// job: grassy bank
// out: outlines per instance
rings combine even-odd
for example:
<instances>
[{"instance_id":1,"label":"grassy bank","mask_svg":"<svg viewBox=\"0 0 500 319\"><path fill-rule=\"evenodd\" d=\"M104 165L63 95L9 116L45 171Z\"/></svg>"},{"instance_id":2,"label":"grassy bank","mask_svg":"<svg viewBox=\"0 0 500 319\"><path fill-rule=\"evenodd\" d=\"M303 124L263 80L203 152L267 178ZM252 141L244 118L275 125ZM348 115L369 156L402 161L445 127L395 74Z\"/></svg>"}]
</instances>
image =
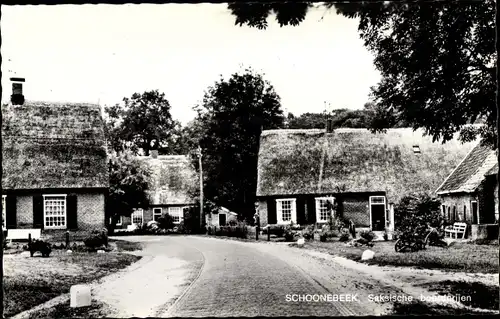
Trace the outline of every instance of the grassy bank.
<instances>
[{"instance_id":1,"label":"grassy bank","mask_svg":"<svg viewBox=\"0 0 500 319\"><path fill-rule=\"evenodd\" d=\"M457 272L480 273L498 273L499 269L499 245L479 245L471 243L462 242L454 242L448 247L443 248L430 246L423 250L416 252L397 253L394 249L394 241L380 242L375 242L375 245L369 249L375 252L374 258L363 262L369 264L399 266L409 266L426 269L437 269ZM361 261L361 256L366 247L353 247L337 241L325 242L312 241L314 242L306 242L304 248L308 249L312 249L343 257L357 261Z\"/></svg>"},{"instance_id":2,"label":"grassy bank","mask_svg":"<svg viewBox=\"0 0 500 319\"><path fill-rule=\"evenodd\" d=\"M75 253L69 254L64 251L53 251L49 258L37 257L29 257L29 253L10 254L4 256L4 290L5 294L4 307L4 315L8 317L29 309L60 295L69 292L71 286L80 283L88 283L122 269L139 260L140 257L122 253L106 253L102 254L92 253Z\"/></svg>"}]
</instances>

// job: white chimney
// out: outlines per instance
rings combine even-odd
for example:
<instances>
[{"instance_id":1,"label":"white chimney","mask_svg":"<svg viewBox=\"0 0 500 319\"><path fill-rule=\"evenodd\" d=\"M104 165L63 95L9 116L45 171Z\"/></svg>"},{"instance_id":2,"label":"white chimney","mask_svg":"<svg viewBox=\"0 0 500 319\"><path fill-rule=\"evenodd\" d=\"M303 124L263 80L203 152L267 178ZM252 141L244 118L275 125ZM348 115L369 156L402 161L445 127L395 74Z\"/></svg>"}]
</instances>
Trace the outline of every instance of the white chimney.
<instances>
[{"instance_id":1,"label":"white chimney","mask_svg":"<svg viewBox=\"0 0 500 319\"><path fill-rule=\"evenodd\" d=\"M10 80L12 83L12 88L11 103L14 105L22 105L24 104L23 85L24 81L25 83L25 78L11 77Z\"/></svg>"}]
</instances>

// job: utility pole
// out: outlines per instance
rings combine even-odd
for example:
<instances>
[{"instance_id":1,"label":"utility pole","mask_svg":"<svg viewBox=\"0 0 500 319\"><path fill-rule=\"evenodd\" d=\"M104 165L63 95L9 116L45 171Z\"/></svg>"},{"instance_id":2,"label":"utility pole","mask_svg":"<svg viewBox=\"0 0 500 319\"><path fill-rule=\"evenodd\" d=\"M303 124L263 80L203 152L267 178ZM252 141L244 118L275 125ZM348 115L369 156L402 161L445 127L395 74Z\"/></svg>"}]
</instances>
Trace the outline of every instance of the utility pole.
<instances>
[{"instance_id":1,"label":"utility pole","mask_svg":"<svg viewBox=\"0 0 500 319\"><path fill-rule=\"evenodd\" d=\"M199 161L200 181L199 180L200 186L200 232L203 226L203 179L202 160L202 150L200 146L198 146L197 152Z\"/></svg>"}]
</instances>

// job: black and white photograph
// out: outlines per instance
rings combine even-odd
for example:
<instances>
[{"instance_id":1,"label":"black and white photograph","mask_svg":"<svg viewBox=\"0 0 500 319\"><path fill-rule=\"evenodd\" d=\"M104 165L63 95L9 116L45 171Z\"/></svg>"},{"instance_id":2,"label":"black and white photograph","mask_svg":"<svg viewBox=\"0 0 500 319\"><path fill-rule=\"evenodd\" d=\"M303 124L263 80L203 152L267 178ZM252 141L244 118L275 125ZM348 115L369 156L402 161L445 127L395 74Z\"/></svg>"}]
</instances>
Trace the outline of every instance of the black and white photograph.
<instances>
[{"instance_id":1,"label":"black and white photograph","mask_svg":"<svg viewBox=\"0 0 500 319\"><path fill-rule=\"evenodd\" d=\"M309 317L499 315L499 165L496 1L416 1L265 2L20 4L1 4L1 135L2 251L0 315L15 319L70 318Z\"/></svg>"}]
</instances>

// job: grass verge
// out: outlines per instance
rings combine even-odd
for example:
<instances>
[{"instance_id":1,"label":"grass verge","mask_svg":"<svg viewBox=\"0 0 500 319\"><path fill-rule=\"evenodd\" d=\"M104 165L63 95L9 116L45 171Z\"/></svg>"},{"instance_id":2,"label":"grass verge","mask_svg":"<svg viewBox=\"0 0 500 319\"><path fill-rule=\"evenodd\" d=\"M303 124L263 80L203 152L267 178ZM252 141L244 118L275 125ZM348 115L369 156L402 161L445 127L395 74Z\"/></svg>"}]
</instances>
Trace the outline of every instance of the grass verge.
<instances>
[{"instance_id":1,"label":"grass verge","mask_svg":"<svg viewBox=\"0 0 500 319\"><path fill-rule=\"evenodd\" d=\"M83 283L88 283L122 269L139 260L141 257L120 253L107 253L103 254L91 253L76 253L68 254L62 251L54 251L49 258L37 257L32 258L25 254L20 254L4 256L4 316L9 317L45 302L64 293L68 293L72 285Z\"/></svg>"},{"instance_id":2,"label":"grass verge","mask_svg":"<svg viewBox=\"0 0 500 319\"><path fill-rule=\"evenodd\" d=\"M30 314L28 318L31 319L40 319L63 318L78 318L101 317L105 317L105 313L103 311L103 304L94 302L90 306L75 308L71 308L68 301L67 303L59 304L53 307L40 310Z\"/></svg>"},{"instance_id":3,"label":"grass verge","mask_svg":"<svg viewBox=\"0 0 500 319\"><path fill-rule=\"evenodd\" d=\"M369 249L375 252L374 258L363 262L369 264L399 266L408 266L425 269L437 269L456 272L479 273L498 273L499 269L499 245L480 245L464 242L455 242L449 246L444 248L431 246L422 251L401 253L395 252L393 241L382 241L380 242L375 242L375 245ZM307 249L312 249L343 257L360 262L363 251L368 247L357 247L349 246L337 241L326 242L310 241L303 246Z\"/></svg>"},{"instance_id":4,"label":"grass verge","mask_svg":"<svg viewBox=\"0 0 500 319\"><path fill-rule=\"evenodd\" d=\"M142 250L142 244L138 242L133 242L122 240L110 240L110 243L114 243L116 245L118 253L119 252L126 252Z\"/></svg>"},{"instance_id":5,"label":"grass verge","mask_svg":"<svg viewBox=\"0 0 500 319\"><path fill-rule=\"evenodd\" d=\"M465 305L471 307L492 310L499 310L499 288L494 286L490 286L477 282L453 281L446 280L448 281L443 281L421 285L422 286L427 288L431 291L436 291L438 294L443 296L460 297L460 302Z\"/></svg>"}]
</instances>

